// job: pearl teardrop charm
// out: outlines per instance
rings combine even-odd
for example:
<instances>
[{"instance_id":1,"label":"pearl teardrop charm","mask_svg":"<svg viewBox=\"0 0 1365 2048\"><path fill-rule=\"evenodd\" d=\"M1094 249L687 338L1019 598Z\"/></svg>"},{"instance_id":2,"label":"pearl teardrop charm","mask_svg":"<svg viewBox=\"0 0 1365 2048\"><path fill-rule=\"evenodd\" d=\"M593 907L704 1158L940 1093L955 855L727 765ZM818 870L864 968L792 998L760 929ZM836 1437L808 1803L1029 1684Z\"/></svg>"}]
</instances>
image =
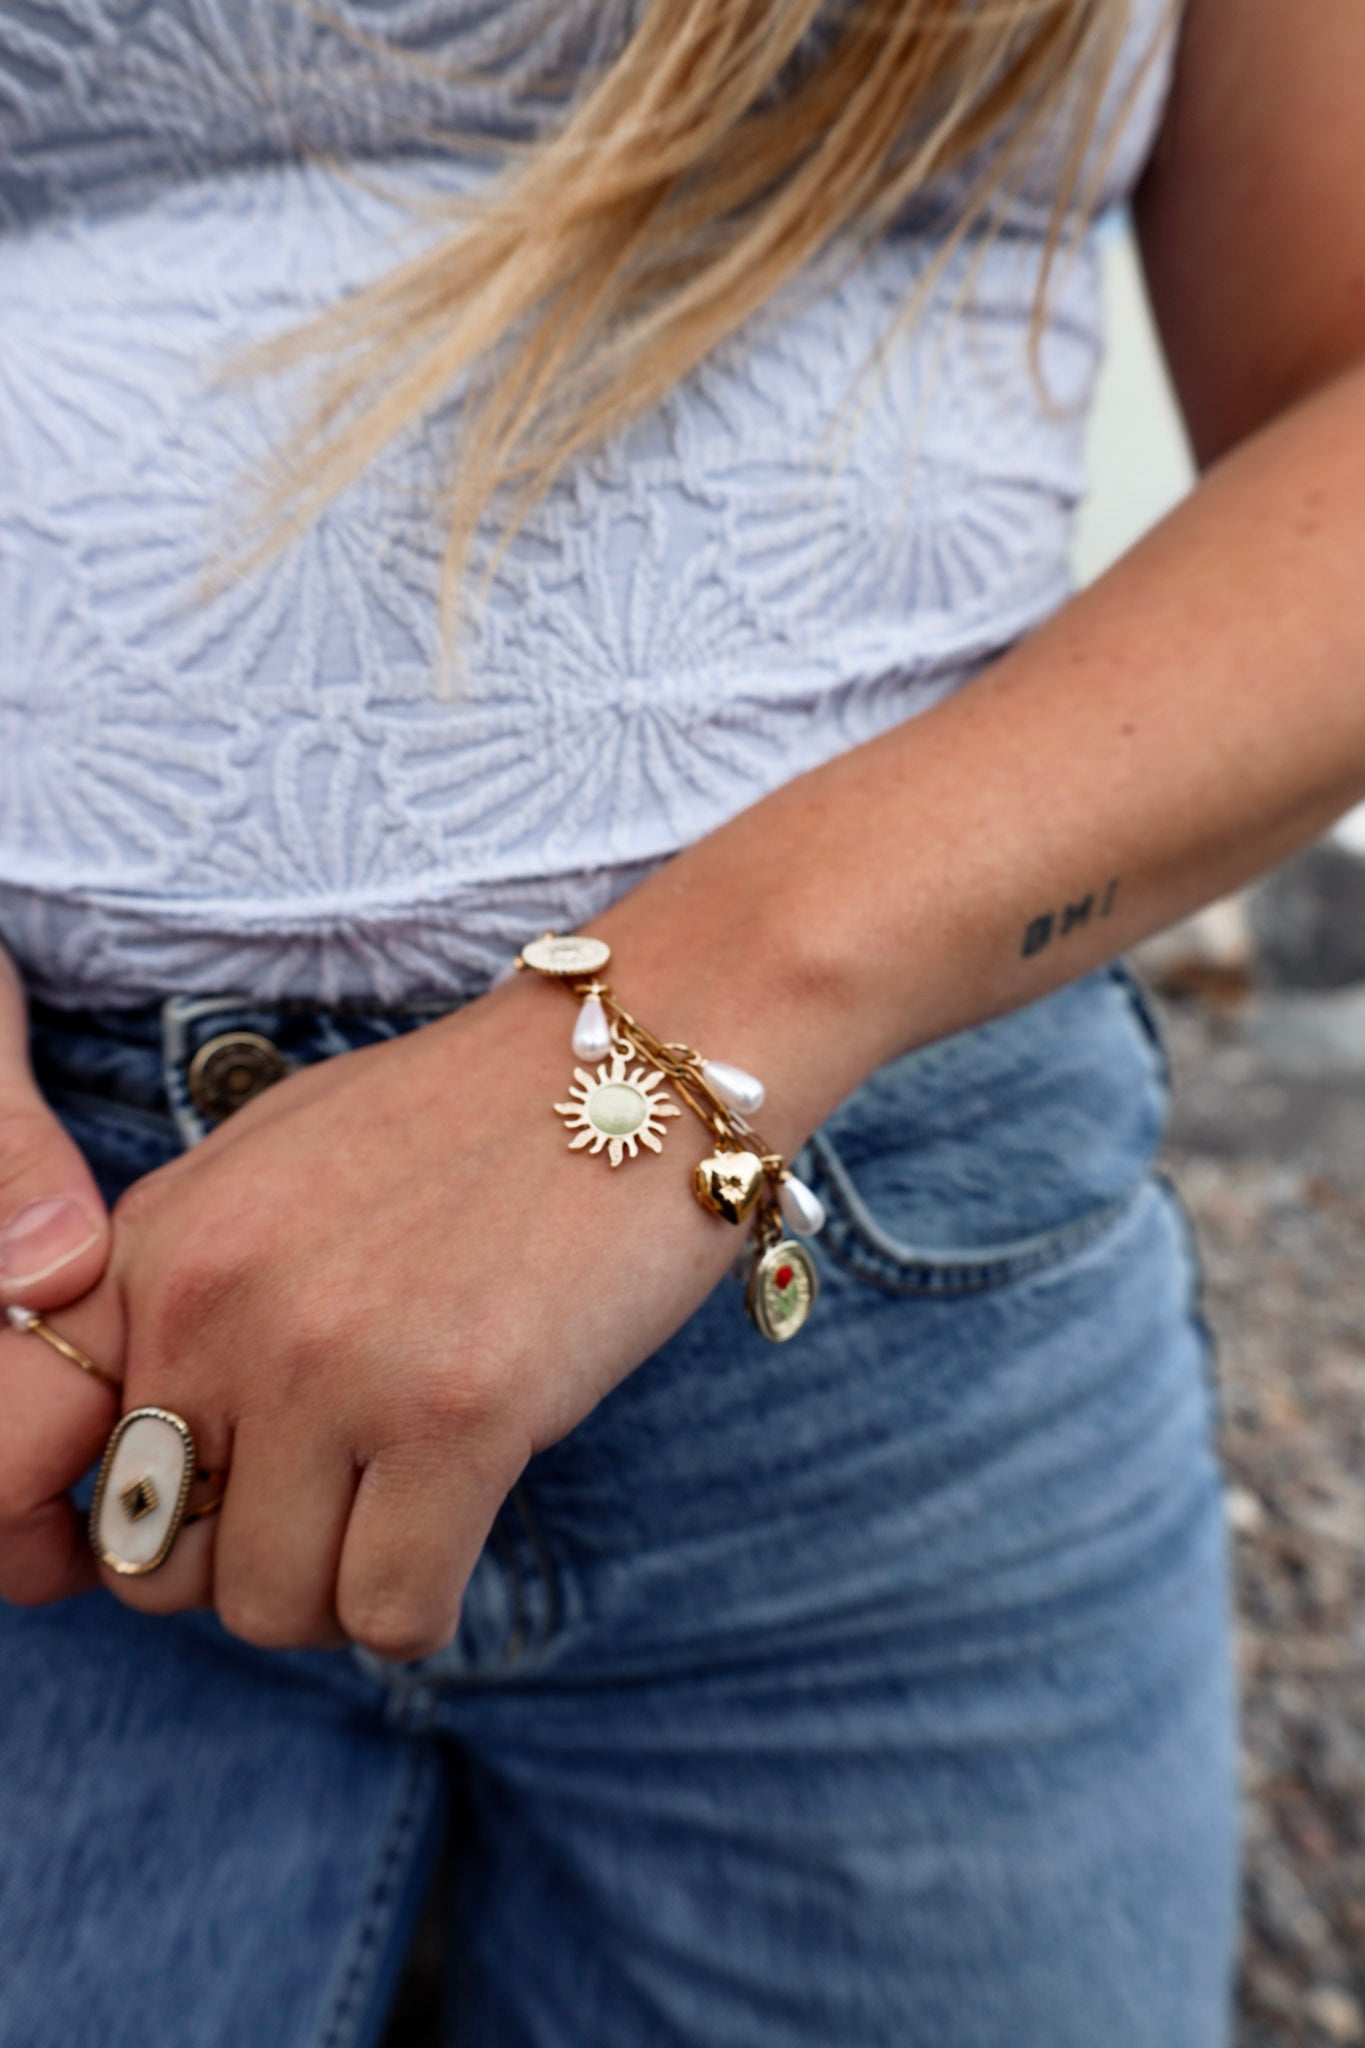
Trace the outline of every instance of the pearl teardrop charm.
<instances>
[{"instance_id":1,"label":"pearl teardrop charm","mask_svg":"<svg viewBox=\"0 0 1365 2048\"><path fill-rule=\"evenodd\" d=\"M788 1173L781 1182L779 1194L779 1206L784 1221L792 1232L799 1236L813 1236L823 1228L826 1218L824 1207L812 1190L795 1175Z\"/></svg>"},{"instance_id":2,"label":"pearl teardrop charm","mask_svg":"<svg viewBox=\"0 0 1365 2048\"><path fill-rule=\"evenodd\" d=\"M612 1050L611 1025L601 998L596 995L589 995L582 1001L572 1038L572 1048L575 1055L582 1061L595 1061L605 1058Z\"/></svg>"},{"instance_id":3,"label":"pearl teardrop charm","mask_svg":"<svg viewBox=\"0 0 1365 2048\"><path fill-rule=\"evenodd\" d=\"M765 1099L764 1085L754 1076L736 1066L718 1061L704 1060L701 1065L702 1076L708 1085L727 1106L743 1115L752 1115L762 1107Z\"/></svg>"}]
</instances>

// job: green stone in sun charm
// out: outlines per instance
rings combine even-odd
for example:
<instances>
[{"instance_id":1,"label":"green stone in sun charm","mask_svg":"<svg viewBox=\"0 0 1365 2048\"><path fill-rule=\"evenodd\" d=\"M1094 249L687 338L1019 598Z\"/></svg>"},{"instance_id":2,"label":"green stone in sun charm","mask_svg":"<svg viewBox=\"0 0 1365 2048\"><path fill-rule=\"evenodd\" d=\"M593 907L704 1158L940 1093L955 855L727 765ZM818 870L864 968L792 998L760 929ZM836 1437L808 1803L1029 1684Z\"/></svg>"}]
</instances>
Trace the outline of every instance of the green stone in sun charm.
<instances>
[{"instance_id":1,"label":"green stone in sun charm","mask_svg":"<svg viewBox=\"0 0 1365 2048\"><path fill-rule=\"evenodd\" d=\"M661 1119L681 1115L679 1107L666 1095L655 1094L665 1077L642 1063L632 1068L628 1054L617 1050L592 1073L581 1067L575 1069L575 1084L570 1093L573 1099L553 1105L574 1134L568 1149L607 1153L610 1166L617 1167L625 1156L636 1157L640 1144L657 1153L662 1149Z\"/></svg>"}]
</instances>

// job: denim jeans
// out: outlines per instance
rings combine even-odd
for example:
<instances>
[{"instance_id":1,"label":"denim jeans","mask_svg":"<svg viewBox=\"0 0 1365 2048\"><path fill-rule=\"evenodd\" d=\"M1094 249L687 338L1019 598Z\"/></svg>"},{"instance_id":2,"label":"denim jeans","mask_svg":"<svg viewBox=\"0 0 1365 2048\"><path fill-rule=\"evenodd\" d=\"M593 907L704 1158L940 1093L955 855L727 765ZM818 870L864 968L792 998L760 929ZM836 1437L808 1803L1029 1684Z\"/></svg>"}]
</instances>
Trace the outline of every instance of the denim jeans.
<instances>
[{"instance_id":1,"label":"denim jeans","mask_svg":"<svg viewBox=\"0 0 1365 2048\"><path fill-rule=\"evenodd\" d=\"M355 1651L262 1652L236 1641L210 1615L144 1619L99 1592L43 1611L0 1607L0 2045L9 2048L348 2048L376 2040L439 1840L450 1831L458 1868L449 1941L449 2040L463 2048L1220 2048L1226 2042L1237 1894L1236 1701L1214 1377L1184 1214L1154 1165L1168 1099L1164 1059L1139 988L1121 965L880 1069L826 1122L798 1163L827 1205L818 1307L795 1343L771 1347L750 1328L731 1280L564 1440L533 1459L499 1513L447 1651L401 1666ZM259 1031L297 1065L421 1025L433 1012L171 998L132 1013L35 1010L31 1046L40 1083L110 1196L203 1134L185 1078L196 1047L223 1030Z\"/></svg>"}]
</instances>

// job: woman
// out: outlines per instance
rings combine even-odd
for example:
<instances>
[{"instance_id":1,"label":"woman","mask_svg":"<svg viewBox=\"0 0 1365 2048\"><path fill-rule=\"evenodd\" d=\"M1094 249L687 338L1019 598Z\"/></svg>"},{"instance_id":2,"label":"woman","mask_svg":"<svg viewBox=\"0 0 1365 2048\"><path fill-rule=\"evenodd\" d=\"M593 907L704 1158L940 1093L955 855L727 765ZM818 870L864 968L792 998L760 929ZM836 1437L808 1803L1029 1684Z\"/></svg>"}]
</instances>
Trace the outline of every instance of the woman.
<instances>
[{"instance_id":1,"label":"woman","mask_svg":"<svg viewBox=\"0 0 1365 2048\"><path fill-rule=\"evenodd\" d=\"M1121 949L1302 845L1365 790L1365 498L1359 9L1328 0L1306 38L1287 0L1189 0L1177 37L1165 5L1064 0L994 9L707 0L620 10L242 3L0 10L3 724L3 1291L109 1377L78 1371L20 1314L0 1338L1 2035L6 2042L352 2043L375 2039L442 1830L456 1837L450 2038L471 2043L1019 2044L1203 2048L1225 2039L1235 1914L1235 1746L1223 1520L1205 1340L1180 1212L1151 1168L1166 1098L1163 1063ZM618 998L657 1034L762 1077L764 1134L823 1203L818 1302L794 1343L765 1344L726 1274L744 1238L687 1196L695 1130L616 1170L565 1147L571 1009L537 974L497 971L546 926L606 940ZM1203 479L1186 503L1085 594L1067 595L1064 554L1096 347L1094 213L1132 189L1149 282ZM151 1404L185 1418L208 1480L157 1568L130 1577L95 1556L77 1512L119 1413ZM211 517L282 448L270 511L290 547L204 580ZM226 351L284 336L251 382L208 379ZM458 687L434 688L442 597Z\"/></svg>"}]
</instances>

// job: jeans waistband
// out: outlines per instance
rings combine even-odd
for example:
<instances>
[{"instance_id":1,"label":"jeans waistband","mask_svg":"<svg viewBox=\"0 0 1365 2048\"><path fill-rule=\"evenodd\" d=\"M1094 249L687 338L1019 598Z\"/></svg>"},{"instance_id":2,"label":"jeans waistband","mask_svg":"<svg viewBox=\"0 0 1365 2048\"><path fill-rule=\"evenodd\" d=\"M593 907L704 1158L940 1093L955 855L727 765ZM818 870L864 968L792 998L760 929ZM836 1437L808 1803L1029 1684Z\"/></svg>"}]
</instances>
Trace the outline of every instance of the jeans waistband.
<instances>
[{"instance_id":1,"label":"jeans waistband","mask_svg":"<svg viewBox=\"0 0 1365 2048\"><path fill-rule=\"evenodd\" d=\"M261 999L248 993L207 996L174 994L144 1004L90 1009L57 1007L35 998L30 1001L31 1035L38 1079L50 1089L68 1083L86 1092L99 1092L104 1081L120 1101L171 1117L185 1146L198 1143L223 1117L212 1113L213 1090L205 1086L204 1054L230 1063L235 1045L282 1073L328 1056L390 1039L462 1007L472 996L428 1000L394 1006L354 998L323 1002L304 998Z\"/></svg>"}]
</instances>

